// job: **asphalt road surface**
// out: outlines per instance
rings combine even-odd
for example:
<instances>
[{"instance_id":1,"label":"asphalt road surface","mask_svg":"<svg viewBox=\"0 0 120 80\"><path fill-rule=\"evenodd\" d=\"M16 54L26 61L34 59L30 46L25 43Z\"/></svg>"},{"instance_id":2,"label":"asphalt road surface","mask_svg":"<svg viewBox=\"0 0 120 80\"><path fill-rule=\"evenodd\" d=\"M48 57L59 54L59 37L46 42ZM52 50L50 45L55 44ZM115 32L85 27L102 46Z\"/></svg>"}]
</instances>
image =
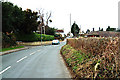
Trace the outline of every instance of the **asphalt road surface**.
<instances>
[{"instance_id":1,"label":"asphalt road surface","mask_svg":"<svg viewBox=\"0 0 120 80\"><path fill-rule=\"evenodd\" d=\"M60 50L63 45L65 45L65 42L61 42L59 45L55 45L41 46L32 47L29 49L20 51L5 55L2 56L2 71L0 71L0 75L2 75L2 78L70 78L70 74L67 69L60 54Z\"/></svg>"}]
</instances>

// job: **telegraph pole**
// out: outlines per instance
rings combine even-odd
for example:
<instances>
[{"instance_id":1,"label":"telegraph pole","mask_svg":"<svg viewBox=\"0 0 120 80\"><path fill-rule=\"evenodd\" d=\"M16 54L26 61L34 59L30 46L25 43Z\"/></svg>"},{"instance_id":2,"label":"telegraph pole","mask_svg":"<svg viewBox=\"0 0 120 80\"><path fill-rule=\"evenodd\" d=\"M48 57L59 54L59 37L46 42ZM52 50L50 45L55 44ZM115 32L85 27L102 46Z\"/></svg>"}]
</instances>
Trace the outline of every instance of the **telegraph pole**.
<instances>
[{"instance_id":1,"label":"telegraph pole","mask_svg":"<svg viewBox=\"0 0 120 80\"><path fill-rule=\"evenodd\" d=\"M44 27L44 35L45 33L45 25Z\"/></svg>"},{"instance_id":2,"label":"telegraph pole","mask_svg":"<svg viewBox=\"0 0 120 80\"><path fill-rule=\"evenodd\" d=\"M70 14L70 38L71 36L71 12Z\"/></svg>"},{"instance_id":3,"label":"telegraph pole","mask_svg":"<svg viewBox=\"0 0 120 80\"><path fill-rule=\"evenodd\" d=\"M41 47L42 45L42 26L40 26L41 28ZM41 15L40 15L39 16L39 19L41 19ZM40 14L40 11L39 9L39 15ZM40 25L40 24L39 23L39 25Z\"/></svg>"},{"instance_id":4,"label":"telegraph pole","mask_svg":"<svg viewBox=\"0 0 120 80\"><path fill-rule=\"evenodd\" d=\"M41 27L41 47L42 45L42 25Z\"/></svg>"}]
</instances>

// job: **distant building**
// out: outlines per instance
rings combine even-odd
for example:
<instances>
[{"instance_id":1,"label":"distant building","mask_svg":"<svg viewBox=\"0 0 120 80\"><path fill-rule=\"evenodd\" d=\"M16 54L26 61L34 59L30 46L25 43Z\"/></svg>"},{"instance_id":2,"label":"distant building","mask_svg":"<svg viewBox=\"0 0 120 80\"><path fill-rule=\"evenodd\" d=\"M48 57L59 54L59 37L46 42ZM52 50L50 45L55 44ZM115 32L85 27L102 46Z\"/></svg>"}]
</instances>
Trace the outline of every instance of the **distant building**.
<instances>
[{"instance_id":1,"label":"distant building","mask_svg":"<svg viewBox=\"0 0 120 80\"><path fill-rule=\"evenodd\" d=\"M58 29L60 30L56 30L55 33L56 34L61 34L63 38L64 36L64 29Z\"/></svg>"},{"instance_id":2,"label":"distant building","mask_svg":"<svg viewBox=\"0 0 120 80\"><path fill-rule=\"evenodd\" d=\"M120 32L107 31L93 31L95 32L90 32L85 35L88 37L120 37Z\"/></svg>"}]
</instances>

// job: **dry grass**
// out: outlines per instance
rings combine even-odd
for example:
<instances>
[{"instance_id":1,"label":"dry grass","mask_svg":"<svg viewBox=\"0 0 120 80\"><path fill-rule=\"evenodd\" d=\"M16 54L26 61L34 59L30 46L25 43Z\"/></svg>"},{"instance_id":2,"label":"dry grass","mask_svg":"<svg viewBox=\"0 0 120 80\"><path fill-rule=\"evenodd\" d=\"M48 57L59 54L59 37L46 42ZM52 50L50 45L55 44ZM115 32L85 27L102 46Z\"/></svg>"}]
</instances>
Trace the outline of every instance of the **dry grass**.
<instances>
[{"instance_id":1,"label":"dry grass","mask_svg":"<svg viewBox=\"0 0 120 80\"><path fill-rule=\"evenodd\" d=\"M73 69L75 69L74 71L78 78L120 78L120 38L114 37L116 38L85 38L73 39L69 39L67 40L67 44L73 47L73 49L66 47L68 48L65 48L63 47L61 52L64 52L64 54L63 54L66 59L65 59L67 62L67 58L71 67L72 66ZM80 61L78 57L76 56L79 56L79 58L82 54L82 62L78 62ZM72 51L74 49L77 51Z\"/></svg>"}]
</instances>

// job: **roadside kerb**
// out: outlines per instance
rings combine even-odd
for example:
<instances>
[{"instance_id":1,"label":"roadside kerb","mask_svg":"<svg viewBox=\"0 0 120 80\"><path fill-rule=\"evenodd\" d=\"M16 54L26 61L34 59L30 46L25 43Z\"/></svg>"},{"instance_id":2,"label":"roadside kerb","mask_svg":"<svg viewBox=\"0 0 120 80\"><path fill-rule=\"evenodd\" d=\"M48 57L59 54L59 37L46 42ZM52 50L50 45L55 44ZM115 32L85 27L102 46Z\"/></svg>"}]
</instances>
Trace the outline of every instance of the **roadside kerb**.
<instances>
[{"instance_id":1,"label":"roadside kerb","mask_svg":"<svg viewBox=\"0 0 120 80\"><path fill-rule=\"evenodd\" d=\"M28 47L24 47L24 48L15 49L7 51L1 52L0 51L0 56L7 54L14 52L16 52L21 50L30 49Z\"/></svg>"},{"instance_id":2,"label":"roadside kerb","mask_svg":"<svg viewBox=\"0 0 120 80\"><path fill-rule=\"evenodd\" d=\"M18 45L22 45L27 47L16 49L10 50L2 52L0 52L0 56L14 52L16 52L22 50L28 49L31 48L26 46L41 46L40 42L39 44L34 44L37 42L35 42L31 44L29 43L25 44L27 43L17 43ZM51 45L52 42L51 41L49 42L45 42L41 44L45 46L47 45Z\"/></svg>"},{"instance_id":3,"label":"roadside kerb","mask_svg":"<svg viewBox=\"0 0 120 80\"><path fill-rule=\"evenodd\" d=\"M0 56L14 52L16 52L22 50L28 49L31 48L26 46L41 46L41 43L39 42L35 42L29 43L31 42L26 43L22 42L17 42L18 45L22 45L27 47L16 49L10 50L8 51L0 52ZM52 41L48 41L46 42L42 42L42 44L43 46L52 45ZM62 42L61 40L60 42Z\"/></svg>"}]
</instances>

